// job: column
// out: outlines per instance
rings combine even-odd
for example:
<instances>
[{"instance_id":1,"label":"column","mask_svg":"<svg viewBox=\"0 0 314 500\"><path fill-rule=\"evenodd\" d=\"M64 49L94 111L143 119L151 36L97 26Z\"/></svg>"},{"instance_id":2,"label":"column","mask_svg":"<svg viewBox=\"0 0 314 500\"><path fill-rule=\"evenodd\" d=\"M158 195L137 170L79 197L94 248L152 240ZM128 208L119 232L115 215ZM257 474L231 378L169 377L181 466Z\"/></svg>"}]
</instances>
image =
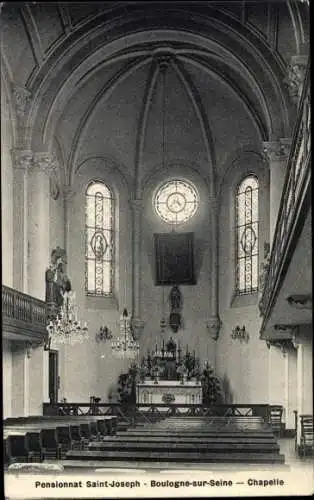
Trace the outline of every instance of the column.
<instances>
[{"instance_id":1,"label":"column","mask_svg":"<svg viewBox=\"0 0 314 500\"><path fill-rule=\"evenodd\" d=\"M276 405L284 405L285 391L284 364L284 358L282 348L278 346L269 345L268 366L268 400L269 404Z\"/></svg>"},{"instance_id":2,"label":"column","mask_svg":"<svg viewBox=\"0 0 314 500\"><path fill-rule=\"evenodd\" d=\"M304 348L301 342L296 344L297 348L297 405L298 423L297 430L298 428L297 437L297 443L300 444L300 436L301 432L300 423L300 417L303 413L303 374L304 352Z\"/></svg>"},{"instance_id":3,"label":"column","mask_svg":"<svg viewBox=\"0 0 314 500\"><path fill-rule=\"evenodd\" d=\"M13 176L13 266L13 287L18 290L28 294L28 177L32 162L32 153L30 150L16 149L11 151L14 171Z\"/></svg>"},{"instance_id":4,"label":"column","mask_svg":"<svg viewBox=\"0 0 314 500\"><path fill-rule=\"evenodd\" d=\"M57 168L57 164L55 156L48 153L34 153L33 164L29 178L29 190L28 219L29 223L28 234L29 256L28 261L29 265L28 278L29 289L28 293L42 300L45 300L45 270L49 263L50 259L50 247L49 220L50 216L49 209L49 199L50 195L49 182L50 174Z\"/></svg>"},{"instance_id":5,"label":"column","mask_svg":"<svg viewBox=\"0 0 314 500\"><path fill-rule=\"evenodd\" d=\"M140 337L144 324L141 318L141 253L142 249L141 246L142 214L143 204L142 199L135 199L131 202L133 213L133 253L132 257L133 263L132 286L132 323L134 335L138 338Z\"/></svg>"},{"instance_id":6,"label":"column","mask_svg":"<svg viewBox=\"0 0 314 500\"><path fill-rule=\"evenodd\" d=\"M214 341L218 339L221 326L221 321L219 317L219 312L218 299L219 301L218 282L219 265L218 256L218 211L217 202L215 199L211 204L211 211L212 215L211 220L212 229L211 231L212 239L212 243L210 278L210 291L211 295L210 312L210 319L205 323L209 333ZM215 350L215 365L216 363L216 348Z\"/></svg>"},{"instance_id":7,"label":"column","mask_svg":"<svg viewBox=\"0 0 314 500\"><path fill-rule=\"evenodd\" d=\"M263 147L263 151L269 163L270 173L270 201L269 199L270 207L270 245L272 245L277 221L278 215L282 194L283 187L287 171L287 162L289 155L291 143L291 139L280 139L279 141L265 142L262 143Z\"/></svg>"},{"instance_id":8,"label":"column","mask_svg":"<svg viewBox=\"0 0 314 500\"><path fill-rule=\"evenodd\" d=\"M284 353L284 420L286 429L289 428L289 418L290 410L289 389L289 351L285 352Z\"/></svg>"}]
</instances>

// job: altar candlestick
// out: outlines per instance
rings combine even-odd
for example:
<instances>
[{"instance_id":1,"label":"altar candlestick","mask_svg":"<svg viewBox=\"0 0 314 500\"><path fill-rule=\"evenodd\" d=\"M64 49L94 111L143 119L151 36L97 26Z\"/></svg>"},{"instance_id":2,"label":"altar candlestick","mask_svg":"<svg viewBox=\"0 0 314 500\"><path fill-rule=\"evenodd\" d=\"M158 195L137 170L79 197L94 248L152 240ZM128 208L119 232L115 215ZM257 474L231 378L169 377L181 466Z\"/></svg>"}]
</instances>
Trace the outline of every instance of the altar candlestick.
<instances>
[{"instance_id":1,"label":"altar candlestick","mask_svg":"<svg viewBox=\"0 0 314 500\"><path fill-rule=\"evenodd\" d=\"M163 338L162 348L164 351L164 340Z\"/></svg>"},{"instance_id":2,"label":"altar candlestick","mask_svg":"<svg viewBox=\"0 0 314 500\"><path fill-rule=\"evenodd\" d=\"M195 349L193 352L194 361L196 359L195 354Z\"/></svg>"},{"instance_id":3,"label":"altar candlestick","mask_svg":"<svg viewBox=\"0 0 314 500\"><path fill-rule=\"evenodd\" d=\"M186 347L186 354L188 354L188 344Z\"/></svg>"}]
</instances>

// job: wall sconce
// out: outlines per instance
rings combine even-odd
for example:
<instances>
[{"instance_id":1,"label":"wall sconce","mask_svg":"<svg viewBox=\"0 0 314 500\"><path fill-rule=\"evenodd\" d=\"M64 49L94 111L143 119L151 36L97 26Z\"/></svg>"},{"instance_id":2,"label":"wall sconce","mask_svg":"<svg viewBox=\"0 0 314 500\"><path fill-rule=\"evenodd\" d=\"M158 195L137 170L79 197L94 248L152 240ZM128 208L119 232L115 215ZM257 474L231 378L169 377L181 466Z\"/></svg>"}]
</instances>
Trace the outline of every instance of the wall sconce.
<instances>
[{"instance_id":1,"label":"wall sconce","mask_svg":"<svg viewBox=\"0 0 314 500\"><path fill-rule=\"evenodd\" d=\"M96 333L95 338L97 343L101 342L105 342L112 339L113 336L112 333L107 326L101 326L99 331L100 332Z\"/></svg>"},{"instance_id":2,"label":"wall sconce","mask_svg":"<svg viewBox=\"0 0 314 500\"><path fill-rule=\"evenodd\" d=\"M232 339L235 340L239 340L242 344L243 342L248 343L249 339L249 335L244 325L241 327L237 325L232 331L231 336Z\"/></svg>"}]
</instances>

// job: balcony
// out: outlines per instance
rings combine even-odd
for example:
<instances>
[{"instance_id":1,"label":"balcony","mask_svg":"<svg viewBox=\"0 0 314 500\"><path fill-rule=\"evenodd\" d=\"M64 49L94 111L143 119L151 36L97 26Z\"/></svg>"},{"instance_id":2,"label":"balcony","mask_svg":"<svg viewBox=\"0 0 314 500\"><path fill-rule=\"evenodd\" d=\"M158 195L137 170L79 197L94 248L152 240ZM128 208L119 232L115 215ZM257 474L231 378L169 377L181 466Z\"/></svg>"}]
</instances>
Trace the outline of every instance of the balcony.
<instances>
[{"instance_id":1,"label":"balcony","mask_svg":"<svg viewBox=\"0 0 314 500\"><path fill-rule=\"evenodd\" d=\"M270 328L280 316L285 319L289 318L289 301L287 290L291 290L292 293L311 293L311 286L309 276L312 270L306 267L304 260L298 259L298 255L308 255L310 251L307 247L311 238L309 215L309 209L311 205L311 134L310 127L311 123L310 104L310 66L309 64L306 73L289 157L287 165L287 173L284 185L267 273L259 304L262 320L262 325L260 330L261 338L266 340L271 339ZM295 319L302 323L302 317L295 314ZM281 311L279 314L277 304L281 302ZM283 328L275 324L276 328L282 332ZM284 281L289 279L289 287ZM303 288L302 292L296 288ZM287 322L293 325L294 321ZM287 334L290 328L286 328ZM274 312L277 306L276 315Z\"/></svg>"},{"instance_id":2,"label":"balcony","mask_svg":"<svg viewBox=\"0 0 314 500\"><path fill-rule=\"evenodd\" d=\"M6 286L2 286L2 324L3 336L11 340L22 341L27 341L33 343L41 343L46 340L47 336L46 323L46 303L29 295L20 292Z\"/></svg>"}]
</instances>

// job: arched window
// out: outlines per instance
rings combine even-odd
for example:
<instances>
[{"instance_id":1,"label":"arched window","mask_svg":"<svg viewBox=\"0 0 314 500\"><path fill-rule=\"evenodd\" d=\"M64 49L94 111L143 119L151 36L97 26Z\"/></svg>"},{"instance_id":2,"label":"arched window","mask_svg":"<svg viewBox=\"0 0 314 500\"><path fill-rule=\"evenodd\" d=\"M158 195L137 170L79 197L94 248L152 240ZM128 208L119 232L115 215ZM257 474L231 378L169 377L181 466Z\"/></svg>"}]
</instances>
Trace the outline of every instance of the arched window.
<instances>
[{"instance_id":1,"label":"arched window","mask_svg":"<svg viewBox=\"0 0 314 500\"><path fill-rule=\"evenodd\" d=\"M259 217L258 196L259 188L258 179L253 175L249 175L242 180L238 187L236 194L236 222L235 226L236 236L236 242L235 246L236 250L236 294L249 294L258 290L258 260L259 234Z\"/></svg>"},{"instance_id":2,"label":"arched window","mask_svg":"<svg viewBox=\"0 0 314 500\"><path fill-rule=\"evenodd\" d=\"M103 182L93 181L88 186L86 190L85 219L85 291L86 295L97 296L109 296L113 294L114 252L114 202L111 190Z\"/></svg>"}]
</instances>

